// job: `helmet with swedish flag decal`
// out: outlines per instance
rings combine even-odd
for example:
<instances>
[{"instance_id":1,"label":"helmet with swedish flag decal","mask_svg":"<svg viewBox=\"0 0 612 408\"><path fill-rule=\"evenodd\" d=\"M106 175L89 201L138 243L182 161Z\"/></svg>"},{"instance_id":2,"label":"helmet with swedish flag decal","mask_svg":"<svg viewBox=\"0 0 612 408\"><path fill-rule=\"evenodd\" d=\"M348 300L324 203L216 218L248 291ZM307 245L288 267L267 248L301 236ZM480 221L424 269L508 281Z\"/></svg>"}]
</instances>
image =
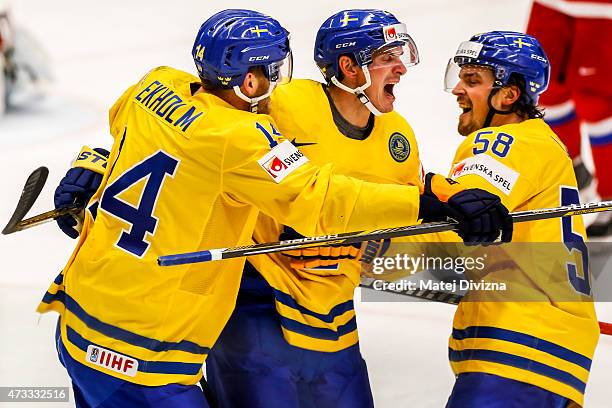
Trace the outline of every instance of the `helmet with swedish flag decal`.
<instances>
[{"instance_id":1,"label":"helmet with swedish flag decal","mask_svg":"<svg viewBox=\"0 0 612 408\"><path fill-rule=\"evenodd\" d=\"M271 85L268 93L263 97L268 97L275 85L288 82L291 78L292 72L292 62L288 31L274 18L255 11L242 9L229 9L217 13L205 21L200 28L196 37L192 50L192 54L199 76L203 83L214 88L234 89L238 96L256 106L256 101L243 95L239 88L250 68L257 66L261 66ZM258 100L264 99L258 96Z\"/></svg>"},{"instance_id":2,"label":"helmet with swedish flag decal","mask_svg":"<svg viewBox=\"0 0 612 408\"><path fill-rule=\"evenodd\" d=\"M386 11L371 9L351 9L341 11L326 19L319 29L315 40L314 59L326 81L347 92L355 94L360 101L375 115L381 114L364 92L371 84L370 72L368 67L377 53L385 53L392 55L406 67L417 64L419 60L416 45L407 32L406 25L402 23L392 14ZM363 71L366 83L355 88L351 88L341 82L342 78L340 74L339 60L342 55L350 55Z\"/></svg>"},{"instance_id":3,"label":"helmet with swedish flag decal","mask_svg":"<svg viewBox=\"0 0 612 408\"><path fill-rule=\"evenodd\" d=\"M550 63L542 47L536 38L530 35L518 32L506 31L493 31L472 36L469 41L461 43L452 61L460 67L464 65L484 65L490 67L493 71L496 86L501 87L507 85L511 75L515 74L521 76L525 82L525 92L532 104L536 105L540 94L547 89L550 76Z\"/></svg>"},{"instance_id":4,"label":"helmet with swedish flag decal","mask_svg":"<svg viewBox=\"0 0 612 408\"><path fill-rule=\"evenodd\" d=\"M394 44L408 44L407 65L413 65L418 63L418 53L415 43L406 31L406 25L402 23L392 14L386 11L371 9L351 9L341 11L331 16L323 22L317 34L315 42L314 60L328 82L339 73L338 59L342 55L351 54L360 66L369 64L375 51L383 47Z\"/></svg>"}]
</instances>

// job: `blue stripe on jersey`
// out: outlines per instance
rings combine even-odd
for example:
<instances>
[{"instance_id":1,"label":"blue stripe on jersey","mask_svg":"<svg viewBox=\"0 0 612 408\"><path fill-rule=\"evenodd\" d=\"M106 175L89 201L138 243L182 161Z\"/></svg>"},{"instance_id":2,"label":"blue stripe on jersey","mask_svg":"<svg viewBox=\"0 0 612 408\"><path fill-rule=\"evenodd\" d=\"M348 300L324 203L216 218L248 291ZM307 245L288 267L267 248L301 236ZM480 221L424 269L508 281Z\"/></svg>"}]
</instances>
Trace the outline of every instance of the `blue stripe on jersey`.
<instances>
[{"instance_id":1,"label":"blue stripe on jersey","mask_svg":"<svg viewBox=\"0 0 612 408\"><path fill-rule=\"evenodd\" d=\"M44 296L43 295L42 303L49 304L54 301L58 301L62 303L63 304L65 304L65 292L64 292L60 290L55 294L49 293L51 292L46 292Z\"/></svg>"},{"instance_id":2,"label":"blue stripe on jersey","mask_svg":"<svg viewBox=\"0 0 612 408\"><path fill-rule=\"evenodd\" d=\"M495 327L483 326L470 326L463 330L453 329L452 335L455 340L462 340L468 338L482 338L497 339L523 345L549 354L572 363L580 366L586 370L590 370L592 361L588 357L551 342L539 338L534 336L510 330Z\"/></svg>"},{"instance_id":3,"label":"blue stripe on jersey","mask_svg":"<svg viewBox=\"0 0 612 408\"><path fill-rule=\"evenodd\" d=\"M59 285L63 282L63 271L58 274L59 275L55 278L54 283L54 284Z\"/></svg>"},{"instance_id":4,"label":"blue stripe on jersey","mask_svg":"<svg viewBox=\"0 0 612 408\"><path fill-rule=\"evenodd\" d=\"M328 314L321 314L306 308L299 304L289 295L283 292L273 288L275 297L277 301L284 305L297 310L303 314L315 317L326 323L333 323L334 319L348 311L354 310L353 300L346 301L333 307Z\"/></svg>"},{"instance_id":5,"label":"blue stripe on jersey","mask_svg":"<svg viewBox=\"0 0 612 408\"><path fill-rule=\"evenodd\" d=\"M187 340L183 340L179 342L160 341L155 339L139 335L124 329L105 323L90 315L73 299L63 291L59 291L54 295L47 292L43 298L42 302L47 303L54 301L62 302L68 310L81 320L86 326L107 336L135 346L141 347L156 352L178 350L194 354L207 354L211 351L209 347L202 346Z\"/></svg>"},{"instance_id":6,"label":"blue stripe on jersey","mask_svg":"<svg viewBox=\"0 0 612 408\"><path fill-rule=\"evenodd\" d=\"M458 351L449 348L449 361L458 362L469 360L476 360L487 361L506 365L533 372L550 378L567 385L575 389L581 393L584 393L586 384L573 375L565 371L557 369L536 361L507 353L497 351L481 349L470 349Z\"/></svg>"},{"instance_id":7,"label":"blue stripe on jersey","mask_svg":"<svg viewBox=\"0 0 612 408\"><path fill-rule=\"evenodd\" d=\"M150 373L173 374L197 375L203 364L197 363L170 362L148 361L142 360L128 355L128 357L135 359L138 363L138 371ZM69 326L66 326L67 338L71 343L86 353L89 345L92 345L106 349L122 355L126 355L110 348L101 346L84 338Z\"/></svg>"},{"instance_id":8,"label":"blue stripe on jersey","mask_svg":"<svg viewBox=\"0 0 612 408\"><path fill-rule=\"evenodd\" d=\"M321 328L310 326L282 316L280 316L281 326L287 330L301 334L309 337L327 340L338 340L341 336L352 332L357 329L356 322L356 318L354 317L346 323L338 327L337 331L326 328Z\"/></svg>"},{"instance_id":9,"label":"blue stripe on jersey","mask_svg":"<svg viewBox=\"0 0 612 408\"><path fill-rule=\"evenodd\" d=\"M609 134L600 136L590 136L589 138L591 146L601 146L605 145L612 144L612 133Z\"/></svg>"},{"instance_id":10,"label":"blue stripe on jersey","mask_svg":"<svg viewBox=\"0 0 612 408\"><path fill-rule=\"evenodd\" d=\"M560 117L554 119L550 119L546 118L546 115L544 118L545 122L551 127L560 126L571 121L572 120L576 119L576 112L573 108L571 111L564 115Z\"/></svg>"}]
</instances>

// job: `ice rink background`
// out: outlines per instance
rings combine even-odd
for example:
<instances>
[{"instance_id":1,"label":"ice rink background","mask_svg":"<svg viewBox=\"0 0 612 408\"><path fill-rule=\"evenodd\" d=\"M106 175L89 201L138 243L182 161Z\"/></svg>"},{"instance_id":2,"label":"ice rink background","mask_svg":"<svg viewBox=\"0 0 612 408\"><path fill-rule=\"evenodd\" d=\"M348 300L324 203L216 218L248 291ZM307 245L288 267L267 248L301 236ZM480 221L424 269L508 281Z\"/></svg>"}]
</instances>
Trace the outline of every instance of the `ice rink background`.
<instances>
[{"instance_id":1,"label":"ice rink background","mask_svg":"<svg viewBox=\"0 0 612 408\"><path fill-rule=\"evenodd\" d=\"M107 128L107 110L122 91L155 66L168 65L195 73L190 54L193 39L201 22L221 7L220 3L181 0L93 1L59 0L51 1L18 0L13 2L12 15L15 23L28 29L42 44L49 55L55 77L46 100L11 112L0 121L0 221L4 223L11 215L27 175L37 166L46 165L51 170L47 186L31 213L44 211L52 208L52 191L81 145L111 146ZM336 2L312 0L298 2L264 1L258 2L236 1L224 2L222 7L253 8L273 15L291 31L295 66L294 77L321 78L312 60L312 48L316 30L324 19L340 9L377 7L391 11L403 21L419 47L421 63L409 69L395 93L398 98L396 108L412 125L418 138L422 161L428 170L447 173L455 147L462 141L455 131L458 109L452 96L442 91L442 80L446 63L458 44L474 33L496 29L524 30L530 5L530 0L491 0L367 1ZM0 386L69 386L68 377L56 358L53 341L54 313L40 317L33 311L49 284L63 266L75 244L50 223L32 230L0 238ZM447 361L447 343L454 307L442 304L410 303L358 304L358 313L362 350L368 364L377 407L443 407L454 380ZM607 407L612 406L612 337L601 339L595 358L587 391L586 406ZM600 320L612 321L612 305L599 305ZM66 405L48 403L45 407Z\"/></svg>"}]
</instances>

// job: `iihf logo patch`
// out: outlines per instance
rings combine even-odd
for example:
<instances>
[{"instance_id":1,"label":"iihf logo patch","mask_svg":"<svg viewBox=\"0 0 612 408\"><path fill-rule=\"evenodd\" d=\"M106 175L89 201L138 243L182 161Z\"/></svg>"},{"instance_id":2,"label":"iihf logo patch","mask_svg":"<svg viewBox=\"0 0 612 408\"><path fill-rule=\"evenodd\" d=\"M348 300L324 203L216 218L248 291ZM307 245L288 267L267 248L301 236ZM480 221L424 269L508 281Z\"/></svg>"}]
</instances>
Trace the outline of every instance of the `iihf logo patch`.
<instances>
[{"instance_id":1,"label":"iihf logo patch","mask_svg":"<svg viewBox=\"0 0 612 408\"><path fill-rule=\"evenodd\" d=\"M93 351L92 352L89 359L90 359L91 362L97 362L99 351L99 349L95 348L91 350Z\"/></svg>"},{"instance_id":2,"label":"iihf logo patch","mask_svg":"<svg viewBox=\"0 0 612 408\"><path fill-rule=\"evenodd\" d=\"M86 356L86 360L97 366L128 376L133 377L137 374L138 368L138 360L128 356L90 344L87 348Z\"/></svg>"},{"instance_id":3,"label":"iihf logo patch","mask_svg":"<svg viewBox=\"0 0 612 408\"><path fill-rule=\"evenodd\" d=\"M391 155L395 161L399 162L403 162L409 157L410 153L410 146L409 142L405 136L397 132L392 134L389 140L389 150Z\"/></svg>"}]
</instances>

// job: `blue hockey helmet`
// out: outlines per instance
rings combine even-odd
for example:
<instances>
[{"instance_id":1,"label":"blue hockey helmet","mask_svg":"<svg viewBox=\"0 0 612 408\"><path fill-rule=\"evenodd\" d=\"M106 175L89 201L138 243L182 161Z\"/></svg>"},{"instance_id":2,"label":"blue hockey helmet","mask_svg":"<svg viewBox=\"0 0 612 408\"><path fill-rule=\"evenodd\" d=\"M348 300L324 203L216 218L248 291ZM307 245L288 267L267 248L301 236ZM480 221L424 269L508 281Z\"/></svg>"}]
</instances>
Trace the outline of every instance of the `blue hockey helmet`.
<instances>
[{"instance_id":1,"label":"blue hockey helmet","mask_svg":"<svg viewBox=\"0 0 612 408\"><path fill-rule=\"evenodd\" d=\"M361 66L371 63L374 52L386 46L395 45L407 45L406 65L414 65L418 63L418 53L416 45L407 32L406 25L402 23L392 14L386 11L371 9L351 9L341 11L326 19L318 31L315 42L314 58L317 65L328 82L339 73L338 61L340 56L348 54L353 56L356 62Z\"/></svg>"},{"instance_id":2,"label":"blue hockey helmet","mask_svg":"<svg viewBox=\"0 0 612 408\"><path fill-rule=\"evenodd\" d=\"M192 55L200 78L214 87L226 89L234 89L241 98L253 103L253 99L245 97L239 89L250 67L261 66L266 76L270 80L271 88L264 97L268 97L275 85L282 84L290 81L292 73L292 60L289 42L289 32L276 20L271 17L255 11L240 9L229 9L217 13L205 21L200 28L196 37L192 50ZM258 96L258 100L264 99Z\"/></svg>"},{"instance_id":3,"label":"blue hockey helmet","mask_svg":"<svg viewBox=\"0 0 612 408\"><path fill-rule=\"evenodd\" d=\"M459 67L466 65L483 65L492 69L494 76L494 86L499 88L507 85L512 74L520 75L525 81L525 91L531 103L536 106L539 95L547 89L550 76L550 64L542 47L536 38L527 34L509 31L492 31L486 33L474 35L469 40L461 43L455 55L449 63L445 80L445 87L448 91L453 89L458 77L458 72L452 66Z\"/></svg>"},{"instance_id":4,"label":"blue hockey helmet","mask_svg":"<svg viewBox=\"0 0 612 408\"><path fill-rule=\"evenodd\" d=\"M335 85L344 90L355 94L370 111L377 115L381 114L368 99L364 92L371 84L368 66L378 51L391 50L406 67L417 64L419 60L417 46L407 32L406 25L402 23L392 14L386 11L371 9L351 9L338 12L324 21L317 33L315 41L314 56L315 61L326 81ZM339 58L343 55L349 55L353 57L359 66L363 69L366 80L365 84L354 89L346 86L338 80L339 69Z\"/></svg>"}]
</instances>

